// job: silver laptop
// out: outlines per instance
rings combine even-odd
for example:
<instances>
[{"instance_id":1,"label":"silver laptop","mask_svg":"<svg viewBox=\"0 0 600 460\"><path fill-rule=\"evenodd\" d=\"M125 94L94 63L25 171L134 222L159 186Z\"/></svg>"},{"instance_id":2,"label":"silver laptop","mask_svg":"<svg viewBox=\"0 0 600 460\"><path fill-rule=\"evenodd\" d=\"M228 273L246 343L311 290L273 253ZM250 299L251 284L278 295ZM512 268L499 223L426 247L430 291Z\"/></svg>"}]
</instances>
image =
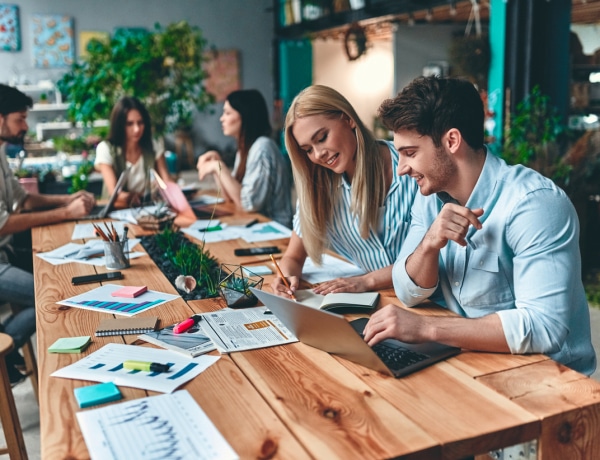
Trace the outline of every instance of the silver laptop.
<instances>
[{"instance_id":1,"label":"silver laptop","mask_svg":"<svg viewBox=\"0 0 600 460\"><path fill-rule=\"evenodd\" d=\"M361 334L368 320L364 318L349 322L342 316L314 308L289 299L274 295L254 288L249 288L259 300L289 328L301 342L352 361L379 372L396 377L404 376L459 353L461 349L438 343L409 344L393 339L387 339L372 347L364 341Z\"/></svg>"},{"instance_id":2,"label":"silver laptop","mask_svg":"<svg viewBox=\"0 0 600 460\"><path fill-rule=\"evenodd\" d=\"M107 203L103 206L99 205L94 206L91 211L88 215L76 220L82 220L101 219L106 218L113 208L116 200L119 194L123 189L129 173L129 168L126 168L121 174L117 182L114 190Z\"/></svg>"}]
</instances>

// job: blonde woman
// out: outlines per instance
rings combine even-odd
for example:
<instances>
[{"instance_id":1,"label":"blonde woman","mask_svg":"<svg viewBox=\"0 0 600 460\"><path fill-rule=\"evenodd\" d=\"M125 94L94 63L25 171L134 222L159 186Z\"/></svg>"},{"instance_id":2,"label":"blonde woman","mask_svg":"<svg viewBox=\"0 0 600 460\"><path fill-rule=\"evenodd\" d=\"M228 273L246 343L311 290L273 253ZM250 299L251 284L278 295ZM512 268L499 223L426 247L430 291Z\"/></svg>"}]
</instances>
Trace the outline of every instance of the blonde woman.
<instances>
[{"instance_id":1,"label":"blonde woman","mask_svg":"<svg viewBox=\"0 0 600 460\"><path fill-rule=\"evenodd\" d=\"M398 154L391 142L376 140L370 130L366 128L351 105L340 93L326 86L315 85L307 88L295 97L287 114L285 124L285 143L291 160L298 198L298 208L294 220L294 231L280 266L290 285L289 290L279 277L270 285L276 294L291 297L298 286L306 256L320 264L324 252L331 249L366 271L364 275L347 278L339 278L320 284L314 291L321 294L340 292L362 292L390 288L392 284L392 266L400 250L410 223L410 211L418 186L412 178L394 174L398 167Z\"/></svg>"}]
</instances>

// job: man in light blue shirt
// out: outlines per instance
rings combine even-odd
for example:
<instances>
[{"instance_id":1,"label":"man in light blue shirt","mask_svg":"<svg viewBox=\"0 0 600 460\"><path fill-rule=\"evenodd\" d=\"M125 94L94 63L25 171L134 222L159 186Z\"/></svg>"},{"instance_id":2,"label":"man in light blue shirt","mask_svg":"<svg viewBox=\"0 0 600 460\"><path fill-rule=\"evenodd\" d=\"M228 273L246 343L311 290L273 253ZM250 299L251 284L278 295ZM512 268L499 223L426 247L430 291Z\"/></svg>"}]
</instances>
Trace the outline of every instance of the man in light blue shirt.
<instances>
[{"instance_id":1,"label":"man in light blue shirt","mask_svg":"<svg viewBox=\"0 0 600 460\"><path fill-rule=\"evenodd\" d=\"M394 131L394 143L400 154L398 174L408 174L417 180L421 192L413 206L411 227L393 271L394 288L399 299L410 308L428 298L461 316L455 317L424 317L390 304L374 314L365 329L365 339L371 345L391 336L409 342L435 341L472 350L518 353L545 353L555 360L587 375L595 371L596 359L591 342L589 311L581 279L581 266L578 242L579 230L577 215L567 195L550 180L524 166L509 166L502 160L487 152L483 144L483 106L480 96L471 83L463 80L420 77L407 86L395 99L384 101L379 110L384 125Z\"/></svg>"}]
</instances>

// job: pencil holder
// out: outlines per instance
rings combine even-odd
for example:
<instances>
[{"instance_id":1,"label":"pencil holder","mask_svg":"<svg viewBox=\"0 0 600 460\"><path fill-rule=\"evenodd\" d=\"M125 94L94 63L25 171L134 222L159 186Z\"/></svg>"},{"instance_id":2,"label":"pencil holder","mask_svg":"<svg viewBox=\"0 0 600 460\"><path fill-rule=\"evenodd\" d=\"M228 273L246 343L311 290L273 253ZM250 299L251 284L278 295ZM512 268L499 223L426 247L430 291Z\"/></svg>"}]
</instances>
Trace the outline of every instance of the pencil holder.
<instances>
[{"instance_id":1,"label":"pencil holder","mask_svg":"<svg viewBox=\"0 0 600 460\"><path fill-rule=\"evenodd\" d=\"M257 304L258 298L248 289L251 287L258 289L262 289L263 278L253 273L248 269L238 265L222 264L221 268L219 288L221 294L229 308L242 308L251 307Z\"/></svg>"},{"instance_id":2,"label":"pencil holder","mask_svg":"<svg viewBox=\"0 0 600 460\"><path fill-rule=\"evenodd\" d=\"M107 269L124 269L129 267L130 265L127 240L123 241L104 241L105 264Z\"/></svg>"}]
</instances>

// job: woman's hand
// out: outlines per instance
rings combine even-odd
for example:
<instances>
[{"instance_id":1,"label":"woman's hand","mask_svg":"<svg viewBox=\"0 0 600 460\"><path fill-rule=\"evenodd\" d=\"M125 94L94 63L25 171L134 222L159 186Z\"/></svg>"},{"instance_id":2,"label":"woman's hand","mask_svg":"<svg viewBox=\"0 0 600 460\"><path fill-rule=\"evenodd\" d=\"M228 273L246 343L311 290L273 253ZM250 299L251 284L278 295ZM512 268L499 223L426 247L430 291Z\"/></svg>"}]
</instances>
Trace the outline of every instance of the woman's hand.
<instances>
[{"instance_id":1,"label":"woman's hand","mask_svg":"<svg viewBox=\"0 0 600 460\"><path fill-rule=\"evenodd\" d=\"M299 277L294 276L285 277L290 287L289 290L283 281L281 277L277 277L271 282L270 286L274 293L279 296L288 298L292 298L296 291L299 285Z\"/></svg>"},{"instance_id":2,"label":"woman's hand","mask_svg":"<svg viewBox=\"0 0 600 460\"><path fill-rule=\"evenodd\" d=\"M365 275L346 278L338 278L323 282L313 288L313 291L317 294L325 295L331 293L338 293L342 292L346 293L359 292L366 292L371 290L370 284L368 283Z\"/></svg>"},{"instance_id":3,"label":"woman's hand","mask_svg":"<svg viewBox=\"0 0 600 460\"><path fill-rule=\"evenodd\" d=\"M211 174L218 173L221 168L222 160L220 155L215 151L209 151L199 157L197 163L197 167L199 180L203 180L207 175Z\"/></svg>"}]
</instances>

